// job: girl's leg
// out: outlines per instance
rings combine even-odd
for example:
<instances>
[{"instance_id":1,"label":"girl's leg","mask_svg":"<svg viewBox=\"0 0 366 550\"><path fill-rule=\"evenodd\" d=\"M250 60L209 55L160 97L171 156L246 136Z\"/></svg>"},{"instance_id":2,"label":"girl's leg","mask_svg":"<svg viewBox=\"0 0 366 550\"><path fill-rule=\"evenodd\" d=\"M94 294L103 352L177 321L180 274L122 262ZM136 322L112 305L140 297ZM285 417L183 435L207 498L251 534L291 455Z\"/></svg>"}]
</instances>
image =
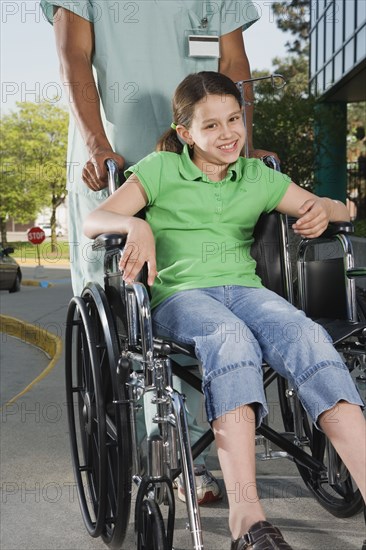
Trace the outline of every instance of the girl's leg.
<instances>
[{"instance_id":1,"label":"girl's leg","mask_svg":"<svg viewBox=\"0 0 366 550\"><path fill-rule=\"evenodd\" d=\"M180 292L156 308L153 315L156 333L195 346L196 353L203 366L203 385L207 418L212 425L215 435L219 458L228 494L230 509L230 527L233 539L231 546L231 550L241 550L248 547L248 540L260 547L270 544L280 550L291 550L290 546L285 542L279 530L264 520L264 514L258 498L255 475L255 427L267 412L262 375L262 353L257 341L246 324L229 309L228 305L231 301L233 287L218 287L210 289L205 289Z\"/></svg>"},{"instance_id":2,"label":"girl's leg","mask_svg":"<svg viewBox=\"0 0 366 550\"><path fill-rule=\"evenodd\" d=\"M349 470L365 499L366 493L366 442L365 421L360 407L363 403L346 366L334 347L330 337L321 326L306 317L302 311L296 309L280 297L265 289L239 289L239 297L234 298L232 309L248 325L260 344L265 359L274 369L287 378L296 390L303 405L314 421L319 423Z\"/></svg>"},{"instance_id":3,"label":"girl's leg","mask_svg":"<svg viewBox=\"0 0 366 550\"><path fill-rule=\"evenodd\" d=\"M366 423L362 412L359 406L341 401L331 409L321 414L318 421L320 426L331 442L354 479L366 503Z\"/></svg>"},{"instance_id":4,"label":"girl's leg","mask_svg":"<svg viewBox=\"0 0 366 550\"><path fill-rule=\"evenodd\" d=\"M258 499L255 476L255 427L266 413L266 407L262 376L262 357L260 349L248 327L225 306L225 288L217 288L208 290L186 291L169 299L154 311L154 322L157 333L195 346L197 355L203 366L203 384L207 417L213 428L230 505L230 526L234 540L238 538L254 524L264 519L264 514ZM255 410L249 405L256 403Z\"/></svg>"},{"instance_id":5,"label":"girl's leg","mask_svg":"<svg viewBox=\"0 0 366 550\"><path fill-rule=\"evenodd\" d=\"M213 421L212 426L214 432L219 460L224 479L229 502L229 526L234 540L246 533L255 522L264 520L265 516L257 494L255 459L255 414L251 406L244 405L224 415Z\"/></svg>"}]
</instances>

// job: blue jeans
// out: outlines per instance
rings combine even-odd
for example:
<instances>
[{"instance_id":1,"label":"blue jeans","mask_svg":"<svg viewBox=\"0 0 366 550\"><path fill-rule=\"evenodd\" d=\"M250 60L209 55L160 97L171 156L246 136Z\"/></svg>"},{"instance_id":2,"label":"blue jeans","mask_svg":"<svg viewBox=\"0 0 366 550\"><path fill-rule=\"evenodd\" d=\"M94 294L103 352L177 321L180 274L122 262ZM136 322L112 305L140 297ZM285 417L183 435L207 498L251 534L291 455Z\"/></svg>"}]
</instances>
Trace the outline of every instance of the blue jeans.
<instances>
[{"instance_id":1,"label":"blue jeans","mask_svg":"<svg viewBox=\"0 0 366 550\"><path fill-rule=\"evenodd\" d=\"M202 364L203 376L203 387L207 417L210 422L242 405L251 404L255 407L257 426L268 412L263 385L262 370L263 360L282 376L288 379L290 384L297 392L304 407L315 423L321 413L329 409L342 400L363 406L360 396L346 367L326 331L281 297L265 288L252 288L237 286L222 286L182 291L177 293L157 306L153 312L155 334L168 337L176 341L194 346L196 355Z\"/></svg>"}]
</instances>

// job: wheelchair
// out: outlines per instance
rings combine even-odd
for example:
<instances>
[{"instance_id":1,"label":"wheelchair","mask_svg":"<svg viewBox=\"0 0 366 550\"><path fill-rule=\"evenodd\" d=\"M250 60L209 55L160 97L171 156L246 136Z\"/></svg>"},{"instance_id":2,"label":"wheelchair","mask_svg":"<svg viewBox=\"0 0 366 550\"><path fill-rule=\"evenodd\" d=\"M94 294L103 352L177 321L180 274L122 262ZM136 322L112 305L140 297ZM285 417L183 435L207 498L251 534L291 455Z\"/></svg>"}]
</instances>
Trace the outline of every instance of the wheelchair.
<instances>
[{"instance_id":1,"label":"wheelchair","mask_svg":"<svg viewBox=\"0 0 366 550\"><path fill-rule=\"evenodd\" d=\"M210 428L192 447L190 443L184 396L173 388L173 374L202 392L199 369L184 366L178 358L185 357L195 364L194 349L153 335L149 295L143 271L139 280L125 285L118 267L126 236L118 234L102 234L95 240L94 247L104 252L104 287L90 282L79 297L73 297L68 308L66 331L66 390L72 461L81 512L88 533L93 537L100 537L111 548L122 548L131 513L132 489L136 490L134 521L137 550L171 550L173 546L175 507L173 482L181 473L185 489L188 523L193 550L204 550L203 535L196 492L193 461L214 439ZM255 229L252 252L257 262L257 270L265 285L303 309L327 329L350 370L360 369L361 375L366 369L366 308L356 291L356 277L366 275L366 269L355 268L350 236L352 223L331 224L321 238L299 241L297 258L297 277L293 277L289 241L289 221L285 215L274 212L261 216ZM362 498L349 473L325 435L311 424L293 388L268 365L264 364L264 387L276 384L283 426L280 432L265 422L256 431L257 442L265 451L258 457L266 460L283 457L293 460L305 484L320 504L336 517L350 517L362 509ZM147 438L147 450L138 442L136 416L144 398L150 398L157 411L153 419L158 433ZM317 249L328 244L341 247L341 255L323 258ZM118 175L114 161L108 161L110 186L115 186Z\"/></svg>"}]
</instances>

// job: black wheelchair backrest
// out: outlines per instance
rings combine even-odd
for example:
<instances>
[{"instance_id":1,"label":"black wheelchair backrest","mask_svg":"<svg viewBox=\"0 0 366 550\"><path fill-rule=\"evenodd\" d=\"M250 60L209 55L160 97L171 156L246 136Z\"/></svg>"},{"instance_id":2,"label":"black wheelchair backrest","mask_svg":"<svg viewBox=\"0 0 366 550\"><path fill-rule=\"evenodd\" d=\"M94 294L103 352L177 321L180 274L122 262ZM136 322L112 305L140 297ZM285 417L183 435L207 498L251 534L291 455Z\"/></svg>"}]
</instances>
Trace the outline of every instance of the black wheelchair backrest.
<instances>
[{"instance_id":1,"label":"black wheelchair backrest","mask_svg":"<svg viewBox=\"0 0 366 550\"><path fill-rule=\"evenodd\" d=\"M292 275L288 249L287 224L287 217L275 211L269 214L262 214L257 223L254 230L254 242L251 249L251 254L257 263L256 272L261 279L264 286L275 292L291 302L293 302L292 293Z\"/></svg>"}]
</instances>

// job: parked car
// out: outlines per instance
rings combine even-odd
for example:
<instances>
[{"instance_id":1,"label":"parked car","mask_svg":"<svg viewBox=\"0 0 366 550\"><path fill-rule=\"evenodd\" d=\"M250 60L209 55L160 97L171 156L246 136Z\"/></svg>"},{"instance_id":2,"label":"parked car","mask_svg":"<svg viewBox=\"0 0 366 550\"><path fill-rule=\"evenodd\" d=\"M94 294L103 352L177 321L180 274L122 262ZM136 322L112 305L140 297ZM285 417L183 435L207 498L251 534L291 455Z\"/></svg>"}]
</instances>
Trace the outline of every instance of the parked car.
<instances>
[{"instance_id":1,"label":"parked car","mask_svg":"<svg viewBox=\"0 0 366 550\"><path fill-rule=\"evenodd\" d=\"M40 227L44 230L46 238L49 237L51 237L51 224L41 224ZM64 231L62 227L58 224L56 224L56 235L57 237L61 237L64 236Z\"/></svg>"},{"instance_id":2,"label":"parked car","mask_svg":"<svg viewBox=\"0 0 366 550\"><path fill-rule=\"evenodd\" d=\"M42 224L41 222L40 224L36 224L36 226L42 228L45 233L45 236L46 238L51 237L51 224L47 223ZM65 233L62 227L58 224L56 224L56 235L57 237L61 237L64 236ZM28 229L27 233L28 233L30 229Z\"/></svg>"},{"instance_id":3,"label":"parked car","mask_svg":"<svg viewBox=\"0 0 366 550\"><path fill-rule=\"evenodd\" d=\"M10 254L14 253L14 248L10 247L3 248L1 244L0 249L0 290L7 290L11 293L19 291L21 287L22 274L21 269L19 265L16 260L11 257Z\"/></svg>"}]
</instances>

